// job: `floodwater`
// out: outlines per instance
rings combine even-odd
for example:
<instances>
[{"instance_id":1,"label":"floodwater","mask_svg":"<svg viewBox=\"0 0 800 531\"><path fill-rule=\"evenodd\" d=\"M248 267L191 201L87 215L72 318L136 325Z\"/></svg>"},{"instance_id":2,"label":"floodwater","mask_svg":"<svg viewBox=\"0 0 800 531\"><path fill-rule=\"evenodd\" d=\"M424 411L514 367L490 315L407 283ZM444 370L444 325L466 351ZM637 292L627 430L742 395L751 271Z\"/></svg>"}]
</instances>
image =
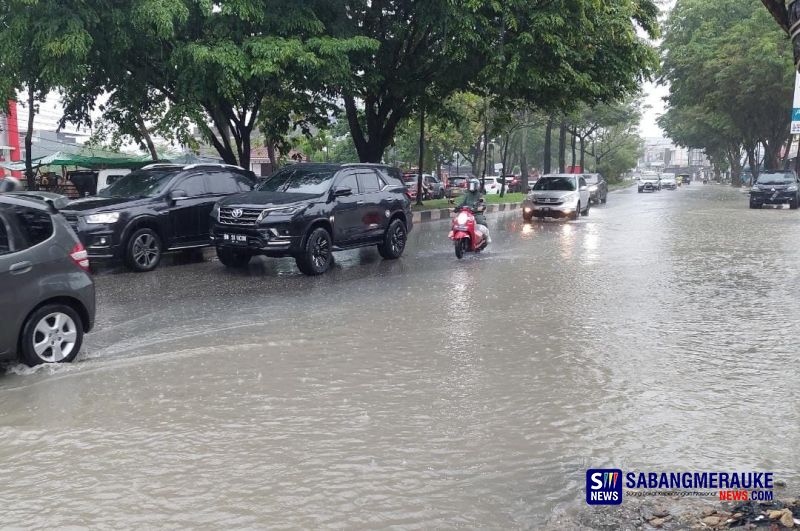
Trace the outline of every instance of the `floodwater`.
<instances>
[{"instance_id":1,"label":"floodwater","mask_svg":"<svg viewBox=\"0 0 800 531\"><path fill-rule=\"evenodd\" d=\"M442 222L417 225L403 260L384 263L372 249L339 254L335 270L321 278L307 278L297 273L291 260L255 260L247 272L230 272L212 260L169 266L141 276L113 269L97 275L99 320L78 364L30 370L14 365L0 379L0 494L4 526L122 528L315 528L444 527L537 528L554 511L581 508L586 468L609 466L630 470L770 471L794 488L800 483L798 364L800 212L783 209L748 210L745 194L719 186L693 186L641 196L631 189L616 193L582 221L523 224L518 211L488 217L494 240L488 252L456 261Z\"/></svg>"}]
</instances>

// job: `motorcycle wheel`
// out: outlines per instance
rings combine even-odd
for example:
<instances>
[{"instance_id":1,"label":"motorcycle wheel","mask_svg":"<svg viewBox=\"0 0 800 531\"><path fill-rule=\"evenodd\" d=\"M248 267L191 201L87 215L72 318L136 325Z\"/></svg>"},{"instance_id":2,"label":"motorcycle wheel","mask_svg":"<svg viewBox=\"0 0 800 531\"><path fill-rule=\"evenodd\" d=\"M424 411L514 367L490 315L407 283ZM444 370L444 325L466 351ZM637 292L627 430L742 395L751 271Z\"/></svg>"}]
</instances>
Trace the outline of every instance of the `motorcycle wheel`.
<instances>
[{"instance_id":1,"label":"motorcycle wheel","mask_svg":"<svg viewBox=\"0 0 800 531\"><path fill-rule=\"evenodd\" d=\"M458 260L462 259L467 249L468 243L468 238L461 238L463 239L456 240L454 245L455 249L455 254Z\"/></svg>"}]
</instances>

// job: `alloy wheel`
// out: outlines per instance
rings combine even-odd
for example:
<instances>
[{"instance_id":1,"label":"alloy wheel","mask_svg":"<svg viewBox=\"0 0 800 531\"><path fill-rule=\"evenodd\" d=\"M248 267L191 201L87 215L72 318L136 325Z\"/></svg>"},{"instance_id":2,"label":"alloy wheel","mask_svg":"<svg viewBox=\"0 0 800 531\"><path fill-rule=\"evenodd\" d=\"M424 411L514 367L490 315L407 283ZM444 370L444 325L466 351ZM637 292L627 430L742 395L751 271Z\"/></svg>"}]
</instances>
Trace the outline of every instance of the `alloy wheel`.
<instances>
[{"instance_id":1,"label":"alloy wheel","mask_svg":"<svg viewBox=\"0 0 800 531\"><path fill-rule=\"evenodd\" d=\"M153 263L157 260L159 253L158 245L155 238L150 234L142 234L133 242L133 256L136 263L141 267L146 269L151 267Z\"/></svg>"},{"instance_id":2,"label":"alloy wheel","mask_svg":"<svg viewBox=\"0 0 800 531\"><path fill-rule=\"evenodd\" d=\"M394 254L399 256L403 251L406 244L406 233L404 228L401 224L397 224L394 230L391 235L390 241L391 249Z\"/></svg>"},{"instance_id":3,"label":"alloy wheel","mask_svg":"<svg viewBox=\"0 0 800 531\"><path fill-rule=\"evenodd\" d=\"M72 354L77 341L78 333L76 323L69 315L59 312L54 312L43 317L36 325L33 336L33 350L42 361L49 363L56 363L60 362Z\"/></svg>"},{"instance_id":4,"label":"alloy wheel","mask_svg":"<svg viewBox=\"0 0 800 531\"><path fill-rule=\"evenodd\" d=\"M323 270L327 268L330 257L331 250L329 241L325 238L321 236L318 236L312 246L312 260L314 265L317 270Z\"/></svg>"}]
</instances>

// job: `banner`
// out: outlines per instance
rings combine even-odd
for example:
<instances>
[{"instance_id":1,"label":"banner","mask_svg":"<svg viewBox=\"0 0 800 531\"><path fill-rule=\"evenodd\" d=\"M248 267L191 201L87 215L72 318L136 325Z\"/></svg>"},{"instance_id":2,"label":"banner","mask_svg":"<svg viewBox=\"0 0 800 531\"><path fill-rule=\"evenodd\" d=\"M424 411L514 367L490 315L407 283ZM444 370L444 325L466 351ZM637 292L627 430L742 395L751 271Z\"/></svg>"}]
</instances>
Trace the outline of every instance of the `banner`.
<instances>
[{"instance_id":1,"label":"banner","mask_svg":"<svg viewBox=\"0 0 800 531\"><path fill-rule=\"evenodd\" d=\"M794 96L793 108L792 112L791 135L800 134L800 73L797 73L796 76Z\"/></svg>"}]
</instances>

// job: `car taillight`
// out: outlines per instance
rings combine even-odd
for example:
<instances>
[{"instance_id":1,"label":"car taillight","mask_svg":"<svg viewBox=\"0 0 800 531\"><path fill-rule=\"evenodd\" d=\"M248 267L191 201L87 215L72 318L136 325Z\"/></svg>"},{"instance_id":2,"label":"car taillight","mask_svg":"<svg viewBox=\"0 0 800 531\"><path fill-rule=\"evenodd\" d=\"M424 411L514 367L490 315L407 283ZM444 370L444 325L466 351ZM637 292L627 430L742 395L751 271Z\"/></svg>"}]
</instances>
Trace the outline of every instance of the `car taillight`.
<instances>
[{"instance_id":1,"label":"car taillight","mask_svg":"<svg viewBox=\"0 0 800 531\"><path fill-rule=\"evenodd\" d=\"M90 264L88 256L88 253L82 244L79 241L72 249L69 254L70 257L75 264L84 271L89 272L90 268Z\"/></svg>"}]
</instances>

